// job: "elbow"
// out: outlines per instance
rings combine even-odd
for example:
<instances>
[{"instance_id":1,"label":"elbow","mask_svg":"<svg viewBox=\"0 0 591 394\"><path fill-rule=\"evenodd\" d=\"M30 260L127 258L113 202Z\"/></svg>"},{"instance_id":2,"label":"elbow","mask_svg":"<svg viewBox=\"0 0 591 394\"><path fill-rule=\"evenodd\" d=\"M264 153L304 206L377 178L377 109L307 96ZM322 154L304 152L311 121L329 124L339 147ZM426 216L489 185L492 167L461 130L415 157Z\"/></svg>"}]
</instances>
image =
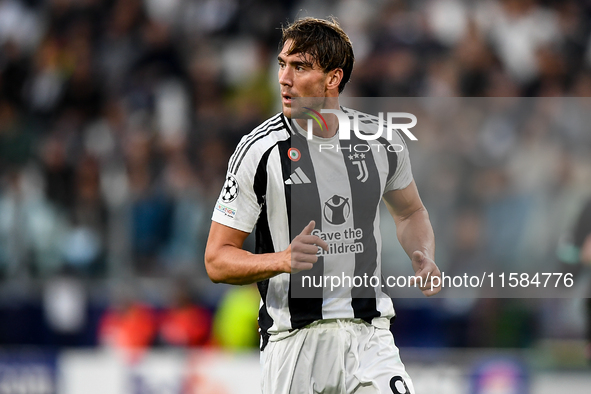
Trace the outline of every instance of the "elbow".
<instances>
[{"instance_id":1,"label":"elbow","mask_svg":"<svg viewBox=\"0 0 591 394\"><path fill-rule=\"evenodd\" d=\"M425 206L423 205L422 204L418 211L419 212L428 220L429 220L429 214Z\"/></svg>"},{"instance_id":2,"label":"elbow","mask_svg":"<svg viewBox=\"0 0 591 394\"><path fill-rule=\"evenodd\" d=\"M223 277L222 272L219 268L218 262L216 260L216 253L213 253L207 249L206 250L204 258L205 268L208 275L210 279L213 283L223 283L225 278Z\"/></svg>"},{"instance_id":3,"label":"elbow","mask_svg":"<svg viewBox=\"0 0 591 394\"><path fill-rule=\"evenodd\" d=\"M413 210L406 216L405 216L403 220L408 220L417 218L427 220L429 220L429 214L427 210L423 204L419 205L421 206L415 207L417 208Z\"/></svg>"},{"instance_id":4,"label":"elbow","mask_svg":"<svg viewBox=\"0 0 591 394\"><path fill-rule=\"evenodd\" d=\"M418 218L421 218L429 221L429 215L427 210L422 204L414 208L394 217L397 227L400 226L400 227L409 222Z\"/></svg>"}]
</instances>

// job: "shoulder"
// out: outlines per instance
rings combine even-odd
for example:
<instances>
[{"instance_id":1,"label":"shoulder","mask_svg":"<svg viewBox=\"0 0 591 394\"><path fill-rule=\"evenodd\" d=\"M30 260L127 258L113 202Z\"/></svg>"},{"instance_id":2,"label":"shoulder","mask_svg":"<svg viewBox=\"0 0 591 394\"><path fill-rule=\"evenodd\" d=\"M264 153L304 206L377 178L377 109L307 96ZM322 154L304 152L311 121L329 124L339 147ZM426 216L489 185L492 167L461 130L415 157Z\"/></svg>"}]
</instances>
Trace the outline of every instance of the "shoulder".
<instances>
[{"instance_id":1,"label":"shoulder","mask_svg":"<svg viewBox=\"0 0 591 394\"><path fill-rule=\"evenodd\" d=\"M291 133L285 117L282 113L279 113L263 122L249 133L243 136L230 159L228 169L229 172L235 174L245 161L251 162L258 161L265 152L274 146L280 141L289 139Z\"/></svg>"}]
</instances>

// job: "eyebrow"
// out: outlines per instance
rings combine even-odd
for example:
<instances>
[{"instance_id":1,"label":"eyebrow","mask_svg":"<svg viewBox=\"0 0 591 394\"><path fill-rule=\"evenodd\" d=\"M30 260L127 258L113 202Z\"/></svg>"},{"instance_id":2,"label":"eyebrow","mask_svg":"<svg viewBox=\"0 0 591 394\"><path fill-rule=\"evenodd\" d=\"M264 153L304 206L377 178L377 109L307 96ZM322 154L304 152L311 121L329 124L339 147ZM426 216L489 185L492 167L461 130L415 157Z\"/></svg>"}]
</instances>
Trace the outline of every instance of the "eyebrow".
<instances>
[{"instance_id":1,"label":"eyebrow","mask_svg":"<svg viewBox=\"0 0 591 394\"><path fill-rule=\"evenodd\" d=\"M295 61L290 61L289 63L297 67L298 66L302 66L306 67L313 68L313 63L312 63L308 61L294 60ZM278 61L284 63L288 63L280 56L282 55L278 55Z\"/></svg>"}]
</instances>

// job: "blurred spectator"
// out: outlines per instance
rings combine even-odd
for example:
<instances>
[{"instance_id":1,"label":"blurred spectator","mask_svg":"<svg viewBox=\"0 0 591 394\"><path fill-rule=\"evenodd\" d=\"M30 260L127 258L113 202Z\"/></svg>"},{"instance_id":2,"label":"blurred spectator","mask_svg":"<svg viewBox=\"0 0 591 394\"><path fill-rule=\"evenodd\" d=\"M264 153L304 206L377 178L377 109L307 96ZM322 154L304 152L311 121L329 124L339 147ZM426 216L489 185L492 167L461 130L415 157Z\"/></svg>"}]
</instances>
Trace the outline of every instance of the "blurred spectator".
<instances>
[{"instance_id":1,"label":"blurred spectator","mask_svg":"<svg viewBox=\"0 0 591 394\"><path fill-rule=\"evenodd\" d=\"M56 272L61 268L62 262L60 250L62 237L67 226L66 218L46 200L41 187L41 178L34 168L30 168L10 171L2 178L3 192L0 196L0 272L11 277L29 277L33 275L46 276Z\"/></svg>"},{"instance_id":2,"label":"blurred spectator","mask_svg":"<svg viewBox=\"0 0 591 394\"><path fill-rule=\"evenodd\" d=\"M146 131L137 131L128 136L126 149L129 184L132 198L131 209L131 240L135 267L138 273L151 273L158 272L157 258L170 238L170 234L172 214L172 202L161 186L154 182L157 163L153 151L153 139Z\"/></svg>"},{"instance_id":3,"label":"blurred spectator","mask_svg":"<svg viewBox=\"0 0 591 394\"><path fill-rule=\"evenodd\" d=\"M23 53L22 49L12 41L7 41L1 46L0 57L0 76L0 96L15 104L18 108L23 109L23 95L22 93L29 69L30 65Z\"/></svg>"},{"instance_id":4,"label":"blurred spectator","mask_svg":"<svg viewBox=\"0 0 591 394\"><path fill-rule=\"evenodd\" d=\"M210 204L207 204L203 191L203 186L199 184L199 180L186 155L182 150L175 148L168 153L167 162L163 171L163 179L168 194L172 199L172 204L170 238L160 257L167 268L171 273L181 271L187 272L202 271L201 265L195 263L202 261L205 248L203 241L208 237L205 233L207 228L206 222L209 218Z\"/></svg>"},{"instance_id":5,"label":"blurred spectator","mask_svg":"<svg viewBox=\"0 0 591 394\"><path fill-rule=\"evenodd\" d=\"M152 345L156 337L157 327L157 322L155 313L151 307L137 300L130 294L130 290L122 288L111 306L105 312L101 318L98 331L99 342L104 345L121 352L126 359L131 362L138 361L150 345Z\"/></svg>"},{"instance_id":6,"label":"blurred spectator","mask_svg":"<svg viewBox=\"0 0 591 394\"><path fill-rule=\"evenodd\" d=\"M0 97L0 171L15 167L25 166L32 158L34 137L21 112L13 103Z\"/></svg>"},{"instance_id":7,"label":"blurred spectator","mask_svg":"<svg viewBox=\"0 0 591 394\"><path fill-rule=\"evenodd\" d=\"M177 284L173 301L171 306L163 311L160 323L160 338L164 344L175 346L190 347L202 346L208 343L211 330L211 317L209 311L199 306L193 302L190 296L188 286L180 280Z\"/></svg>"},{"instance_id":8,"label":"blurred spectator","mask_svg":"<svg viewBox=\"0 0 591 394\"><path fill-rule=\"evenodd\" d=\"M49 200L59 208L65 210L72 206L74 201L74 189L75 175L74 166L69 161L66 149L67 145L57 137L49 137L44 143L41 149L40 157L42 164L45 188L45 194Z\"/></svg>"},{"instance_id":9,"label":"blurred spectator","mask_svg":"<svg viewBox=\"0 0 591 394\"><path fill-rule=\"evenodd\" d=\"M43 300L45 316L49 326L52 330L53 336L53 344L59 346L75 346L82 342L81 335L87 323L87 294L81 281L73 277L62 275L48 281L44 289Z\"/></svg>"},{"instance_id":10,"label":"blurred spectator","mask_svg":"<svg viewBox=\"0 0 591 394\"><path fill-rule=\"evenodd\" d=\"M104 250L107 228L107 209L100 193L100 176L97 160L89 155L82 159L76 170L74 201L72 208L71 227L65 237L64 246L64 258L66 263L80 272L96 274L103 270Z\"/></svg>"},{"instance_id":11,"label":"blurred spectator","mask_svg":"<svg viewBox=\"0 0 591 394\"><path fill-rule=\"evenodd\" d=\"M34 50L44 31L44 25L42 15L33 7L28 6L25 2L14 0L8 0L0 2L0 44L9 41L13 41L16 45L24 50L29 51Z\"/></svg>"},{"instance_id":12,"label":"blurred spectator","mask_svg":"<svg viewBox=\"0 0 591 394\"><path fill-rule=\"evenodd\" d=\"M104 88L110 94L119 94L128 83L126 79L131 66L139 57L141 49L141 39L139 30L142 24L145 23L143 9L141 0L116 0L111 10L105 10L108 16L105 20L105 32L97 37L96 55L97 67L104 78L105 84Z\"/></svg>"},{"instance_id":13,"label":"blurred spectator","mask_svg":"<svg viewBox=\"0 0 591 394\"><path fill-rule=\"evenodd\" d=\"M260 297L256 286L248 285L250 286L234 287L228 290L221 301L214 317L213 333L215 343L225 349L232 350L245 350L259 347L258 324L257 320Z\"/></svg>"},{"instance_id":14,"label":"blurred spectator","mask_svg":"<svg viewBox=\"0 0 591 394\"><path fill-rule=\"evenodd\" d=\"M588 200L579 215L577 219L571 236L567 237L570 241L562 244L558 251L558 256L563 263L573 265L581 265L588 272L591 268L591 200ZM586 297L585 301L586 329L587 342L586 351L587 360L591 363L591 285L587 284L586 293L582 296Z\"/></svg>"}]
</instances>

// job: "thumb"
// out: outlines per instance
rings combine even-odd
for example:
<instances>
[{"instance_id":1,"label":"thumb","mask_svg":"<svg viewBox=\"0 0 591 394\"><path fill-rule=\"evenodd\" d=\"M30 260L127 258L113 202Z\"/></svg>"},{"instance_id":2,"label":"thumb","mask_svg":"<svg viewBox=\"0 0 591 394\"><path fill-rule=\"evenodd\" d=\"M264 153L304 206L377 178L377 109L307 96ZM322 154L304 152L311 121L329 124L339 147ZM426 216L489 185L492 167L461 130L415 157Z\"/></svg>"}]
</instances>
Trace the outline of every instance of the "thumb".
<instances>
[{"instance_id":1,"label":"thumb","mask_svg":"<svg viewBox=\"0 0 591 394\"><path fill-rule=\"evenodd\" d=\"M414 261L419 262L419 263L423 261L425 257L424 253L420 251L414 251L412 255L412 261Z\"/></svg>"},{"instance_id":2,"label":"thumb","mask_svg":"<svg viewBox=\"0 0 591 394\"><path fill-rule=\"evenodd\" d=\"M304 228L300 234L301 235L310 235L314 229L315 227L315 221L313 220L311 220L309 224Z\"/></svg>"}]
</instances>

